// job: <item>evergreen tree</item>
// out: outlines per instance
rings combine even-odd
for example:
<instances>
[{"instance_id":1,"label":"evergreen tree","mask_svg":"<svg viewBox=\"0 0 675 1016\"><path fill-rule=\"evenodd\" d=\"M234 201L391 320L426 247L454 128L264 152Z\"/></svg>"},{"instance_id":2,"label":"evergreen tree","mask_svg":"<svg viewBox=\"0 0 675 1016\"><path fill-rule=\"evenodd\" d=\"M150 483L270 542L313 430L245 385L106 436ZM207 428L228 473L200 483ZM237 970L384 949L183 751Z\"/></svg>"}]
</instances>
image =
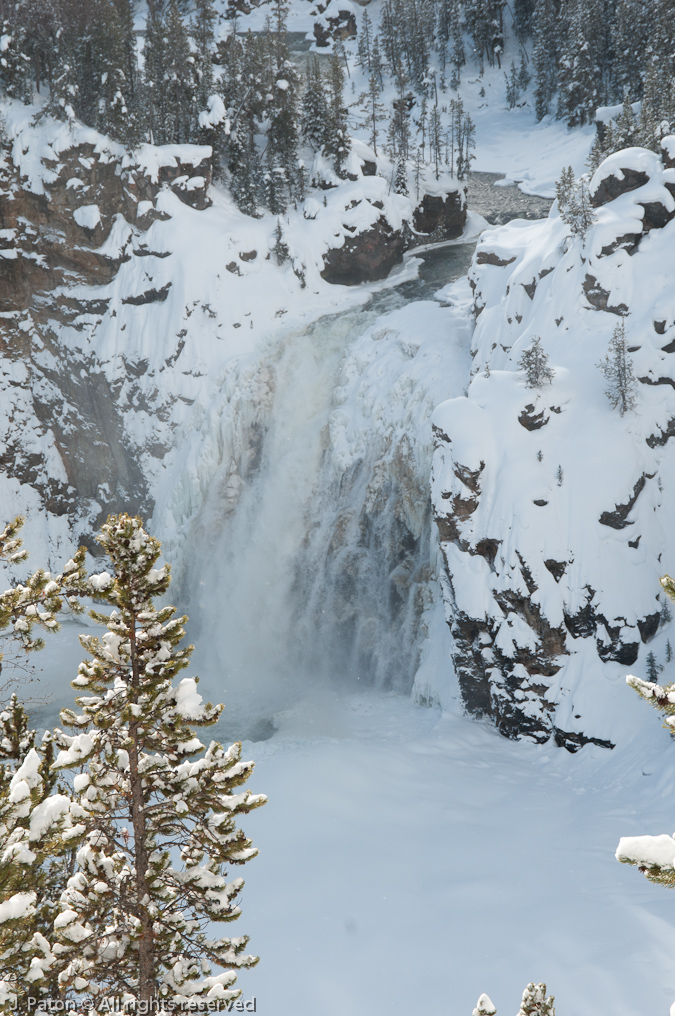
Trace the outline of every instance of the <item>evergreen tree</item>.
<instances>
[{"instance_id":1,"label":"evergreen tree","mask_svg":"<svg viewBox=\"0 0 675 1016\"><path fill-rule=\"evenodd\" d=\"M306 72L306 86L302 97L301 128L304 139L317 151L322 150L326 137L326 129L328 114L327 99L318 58L314 55L308 62Z\"/></svg>"},{"instance_id":2,"label":"evergreen tree","mask_svg":"<svg viewBox=\"0 0 675 1016\"><path fill-rule=\"evenodd\" d=\"M542 983L539 984L529 983L523 993L521 1006L516 1016L555 1016L554 999L552 995L547 997L547 993L546 985Z\"/></svg>"},{"instance_id":3,"label":"evergreen tree","mask_svg":"<svg viewBox=\"0 0 675 1016\"><path fill-rule=\"evenodd\" d=\"M508 74L505 71L506 91L506 100L508 108L511 109L515 107L520 96L519 76L514 62L512 61Z\"/></svg>"},{"instance_id":4,"label":"evergreen tree","mask_svg":"<svg viewBox=\"0 0 675 1016\"><path fill-rule=\"evenodd\" d=\"M331 56L328 84L328 109L324 147L327 154L332 157L333 164L337 175L341 177L345 176L345 166L351 147L347 131L347 110L343 96L344 78L341 65L337 55Z\"/></svg>"},{"instance_id":5,"label":"evergreen tree","mask_svg":"<svg viewBox=\"0 0 675 1016\"><path fill-rule=\"evenodd\" d=\"M557 14L555 0L538 0L533 15L533 60L535 80L535 113L538 121L549 113L551 101L557 89L557 64L559 40Z\"/></svg>"},{"instance_id":6,"label":"evergreen tree","mask_svg":"<svg viewBox=\"0 0 675 1016\"><path fill-rule=\"evenodd\" d=\"M406 162L401 152L399 155L396 164L394 180L394 190L396 194L408 195Z\"/></svg>"},{"instance_id":7,"label":"evergreen tree","mask_svg":"<svg viewBox=\"0 0 675 1016\"><path fill-rule=\"evenodd\" d=\"M628 411L634 409L637 401L637 381L633 369L633 364L627 353L627 348L624 322L622 321L614 330L606 356L598 365L605 378L607 385L605 393L613 408L618 408L622 416Z\"/></svg>"},{"instance_id":8,"label":"evergreen tree","mask_svg":"<svg viewBox=\"0 0 675 1016\"><path fill-rule=\"evenodd\" d=\"M149 140L156 145L166 143L166 119L167 115L166 88L166 67L168 46L163 5L163 0L149 0L143 53L144 59L144 76L143 99L146 111Z\"/></svg>"},{"instance_id":9,"label":"evergreen tree","mask_svg":"<svg viewBox=\"0 0 675 1016\"><path fill-rule=\"evenodd\" d=\"M369 132L369 143L376 157L378 154L377 144L380 132L377 125L386 119L383 105L379 100L380 93L378 80L374 74L370 75L367 94L364 97L365 103L366 121Z\"/></svg>"},{"instance_id":10,"label":"evergreen tree","mask_svg":"<svg viewBox=\"0 0 675 1016\"><path fill-rule=\"evenodd\" d=\"M588 26L585 8L580 0L566 0L571 7L571 16L568 29L565 34L558 72L559 97L557 115L572 127L583 125L591 119L599 102L599 96L596 84L596 66L591 46L586 33Z\"/></svg>"},{"instance_id":11,"label":"evergreen tree","mask_svg":"<svg viewBox=\"0 0 675 1016\"><path fill-rule=\"evenodd\" d=\"M373 42L371 57L371 66L372 74L379 83L380 90L384 87L384 66L382 58L379 37L375 35Z\"/></svg>"},{"instance_id":12,"label":"evergreen tree","mask_svg":"<svg viewBox=\"0 0 675 1016\"><path fill-rule=\"evenodd\" d=\"M440 112L437 105L433 105L429 120L429 138L430 158L434 162L435 170L435 179L439 179L444 140L442 122Z\"/></svg>"},{"instance_id":13,"label":"evergreen tree","mask_svg":"<svg viewBox=\"0 0 675 1016\"><path fill-rule=\"evenodd\" d=\"M530 388L540 388L546 383L551 383L556 373L549 367L549 359L543 347L539 336L535 336L530 347L524 350L518 363L518 369L523 371L526 376L526 386Z\"/></svg>"},{"instance_id":14,"label":"evergreen tree","mask_svg":"<svg viewBox=\"0 0 675 1016\"><path fill-rule=\"evenodd\" d=\"M24 26L18 21L3 20L1 34L3 42L0 57L0 79L4 90L9 97L29 101L32 96L31 65L27 51L27 32Z\"/></svg>"},{"instance_id":15,"label":"evergreen tree","mask_svg":"<svg viewBox=\"0 0 675 1016\"><path fill-rule=\"evenodd\" d=\"M562 219L569 227L572 233L584 239L588 230L595 221L595 214L590 202L587 180L583 176L577 181L571 166L562 171L560 180L556 182L556 190L559 212Z\"/></svg>"},{"instance_id":16,"label":"evergreen tree","mask_svg":"<svg viewBox=\"0 0 675 1016\"><path fill-rule=\"evenodd\" d=\"M364 73L370 75L372 71L372 57L373 29L371 20L367 10L364 10L358 35L358 63Z\"/></svg>"},{"instance_id":17,"label":"evergreen tree","mask_svg":"<svg viewBox=\"0 0 675 1016\"><path fill-rule=\"evenodd\" d=\"M52 863L57 873L41 896L34 890L13 895L14 907L5 907L0 927L5 946L0 963L5 990L28 1012L27 1000L44 982L64 1004L86 991L94 998L122 997L155 1006L160 998L180 1005L206 996L232 1000L236 968L251 966L256 958L244 954L247 938L209 938L209 923L236 920L242 880L227 881L225 865L244 863L257 853L235 824L238 816L264 803L264 796L233 792L247 781L253 764L241 762L241 744L225 750L214 740L205 751L191 727L213 724L223 707L204 706L193 679L183 679L175 688L171 681L189 662L191 647L180 649L184 618L175 618L172 606L156 609L152 600L167 593L170 566L156 567L160 544L145 532L139 520L123 515L109 518L98 539L112 562L112 571L93 576L79 588L114 608L109 616L93 610L91 616L108 629L104 637L82 636L80 641L92 658L81 664L74 685L81 693L76 710L63 710L62 721L77 733L54 732L60 753L49 767L41 767L40 754L31 749L1 798L0 833L5 859L9 847L31 886ZM57 915L42 928L11 947L17 916L33 921L40 906ZM72 790L45 789L45 774L76 770ZM21 718L14 723L20 743L28 741ZM61 858L69 851L70 870L64 872Z\"/></svg>"},{"instance_id":18,"label":"evergreen tree","mask_svg":"<svg viewBox=\"0 0 675 1016\"><path fill-rule=\"evenodd\" d=\"M513 0L512 6L514 25L519 42L524 42L531 34L534 9L536 5L536 0Z\"/></svg>"},{"instance_id":19,"label":"evergreen tree","mask_svg":"<svg viewBox=\"0 0 675 1016\"><path fill-rule=\"evenodd\" d=\"M647 680L652 683L656 683L658 678L658 668L655 656L651 650L646 657Z\"/></svg>"},{"instance_id":20,"label":"evergreen tree","mask_svg":"<svg viewBox=\"0 0 675 1016\"><path fill-rule=\"evenodd\" d=\"M672 660L673 656L672 644L671 646L670 640L667 640L666 647L666 660L669 664Z\"/></svg>"},{"instance_id":21,"label":"evergreen tree","mask_svg":"<svg viewBox=\"0 0 675 1016\"><path fill-rule=\"evenodd\" d=\"M213 67L214 45L214 30L217 20L217 16L212 0L194 0L194 13L190 32L196 48L193 73L196 80L196 106L201 110L205 109L209 99L214 91L214 76Z\"/></svg>"},{"instance_id":22,"label":"evergreen tree","mask_svg":"<svg viewBox=\"0 0 675 1016\"><path fill-rule=\"evenodd\" d=\"M164 57L163 93L164 117L161 134L163 138L162 143L177 144L184 143L191 135L196 118L195 91L195 68L187 30L179 11L175 0L171 0L168 10L165 24L166 40Z\"/></svg>"},{"instance_id":23,"label":"evergreen tree","mask_svg":"<svg viewBox=\"0 0 675 1016\"><path fill-rule=\"evenodd\" d=\"M113 0L101 0L93 43L96 74L98 79L97 90L98 96L96 126L103 133L111 135L117 141L124 142L132 139L129 135L130 117L130 105L134 87L127 77L129 65L124 25Z\"/></svg>"}]
</instances>

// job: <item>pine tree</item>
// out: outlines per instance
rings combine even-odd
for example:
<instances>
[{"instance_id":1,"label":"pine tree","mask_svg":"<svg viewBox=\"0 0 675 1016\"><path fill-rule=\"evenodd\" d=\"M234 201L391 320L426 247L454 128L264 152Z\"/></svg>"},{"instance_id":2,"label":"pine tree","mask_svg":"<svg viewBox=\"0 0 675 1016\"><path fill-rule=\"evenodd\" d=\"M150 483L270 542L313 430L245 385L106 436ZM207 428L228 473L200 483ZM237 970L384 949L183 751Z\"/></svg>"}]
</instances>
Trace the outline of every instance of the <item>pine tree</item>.
<instances>
[{"instance_id":1,"label":"pine tree","mask_svg":"<svg viewBox=\"0 0 675 1016\"><path fill-rule=\"evenodd\" d=\"M605 358L597 365L603 374L607 383L605 393L613 408L618 408L622 416L628 411L634 409L637 401L637 381L633 369L633 364L627 353L627 348L624 322L622 321L614 330Z\"/></svg>"},{"instance_id":2,"label":"pine tree","mask_svg":"<svg viewBox=\"0 0 675 1016\"><path fill-rule=\"evenodd\" d=\"M508 74L505 71L506 91L506 100L508 108L511 109L515 107L520 96L519 76L514 62L512 61Z\"/></svg>"},{"instance_id":3,"label":"pine tree","mask_svg":"<svg viewBox=\"0 0 675 1016\"><path fill-rule=\"evenodd\" d=\"M358 63L364 73L370 75L372 72L372 57L373 29L371 20L367 10L364 10L358 35Z\"/></svg>"},{"instance_id":4,"label":"pine tree","mask_svg":"<svg viewBox=\"0 0 675 1016\"><path fill-rule=\"evenodd\" d=\"M582 126L590 120L599 102L599 97L596 81L596 65L591 45L587 35L588 23L586 9L579 0L567 0L571 7L571 15L568 28L565 34L559 65L558 76L559 97L557 114L558 118L565 119L569 126Z\"/></svg>"},{"instance_id":5,"label":"pine tree","mask_svg":"<svg viewBox=\"0 0 675 1016\"><path fill-rule=\"evenodd\" d=\"M308 62L306 72L306 85L302 98L302 109L300 122L303 137L314 150L321 151L326 138L327 108L327 100L318 57L314 56Z\"/></svg>"},{"instance_id":6,"label":"pine tree","mask_svg":"<svg viewBox=\"0 0 675 1016\"><path fill-rule=\"evenodd\" d=\"M3 41L3 47L0 53L0 79L3 89L9 97L29 101L32 95L31 64L27 51L27 31L20 21L3 20L1 34Z\"/></svg>"},{"instance_id":7,"label":"pine tree","mask_svg":"<svg viewBox=\"0 0 675 1016\"><path fill-rule=\"evenodd\" d=\"M666 647L666 660L668 663L672 662L673 654L672 646L669 639L667 640Z\"/></svg>"},{"instance_id":8,"label":"pine tree","mask_svg":"<svg viewBox=\"0 0 675 1016\"><path fill-rule=\"evenodd\" d=\"M396 194L407 195L408 193L407 180L407 172L406 161L400 152L396 163L394 181L394 190Z\"/></svg>"},{"instance_id":9,"label":"pine tree","mask_svg":"<svg viewBox=\"0 0 675 1016\"><path fill-rule=\"evenodd\" d=\"M431 110L429 121L429 138L430 156L434 163L435 167L435 179L439 179L440 172L439 168L442 160L443 142L444 142L441 116L437 104Z\"/></svg>"},{"instance_id":10,"label":"pine tree","mask_svg":"<svg viewBox=\"0 0 675 1016\"><path fill-rule=\"evenodd\" d=\"M194 68L194 74L196 81L196 103L199 110L205 109L209 99L214 91L213 57L214 53L214 30L217 20L217 16L212 0L194 0L194 12L190 33L195 44L196 50Z\"/></svg>"},{"instance_id":11,"label":"pine tree","mask_svg":"<svg viewBox=\"0 0 675 1016\"><path fill-rule=\"evenodd\" d=\"M222 708L203 704L194 679L183 679L175 688L171 681L189 662L191 647L181 648L184 618L174 618L174 607L155 608L153 599L167 593L170 566L156 567L161 548L136 519L123 515L109 518L98 539L112 563L112 571L94 575L80 588L114 608L109 616L94 610L90 615L108 629L104 637L82 636L80 641L92 659L81 664L74 685L82 693L75 710L63 710L62 721L76 733L54 732L59 752L48 773L76 772L69 793L55 787L46 797L39 754L31 750L9 783L13 791L22 781L28 794L1 797L0 836L6 857L8 842L20 845L15 861L35 880L49 863L56 865L56 877L46 884L47 896L14 894L14 912L33 921L38 903L56 913L53 921L0 959L0 973L23 1007L40 976L22 977L27 970L39 971L64 1004L85 991L95 998L116 996L156 1005L159 998L181 1005L202 998L234 999L235 969L253 965L255 958L244 954L247 938L208 938L210 923L236 920L242 879L226 880L225 864L243 864L257 853L235 824L237 817L264 803L264 796L233 792L247 781L253 764L241 762L241 744L225 750L213 740L205 751L191 727L213 724ZM9 832L6 809L14 806L13 798L25 804ZM22 849L39 829L40 854ZM71 867L64 882L60 859L68 850ZM5 942L11 941L12 922L0 924Z\"/></svg>"},{"instance_id":12,"label":"pine tree","mask_svg":"<svg viewBox=\"0 0 675 1016\"><path fill-rule=\"evenodd\" d=\"M538 0L533 16L533 60L535 79L535 113L538 121L550 112L550 104L558 86L557 66L559 42L557 12L554 0Z\"/></svg>"},{"instance_id":13,"label":"pine tree","mask_svg":"<svg viewBox=\"0 0 675 1016\"><path fill-rule=\"evenodd\" d=\"M647 679L652 683L656 683L658 678L658 668L655 656L652 650L650 651L646 658Z\"/></svg>"},{"instance_id":14,"label":"pine tree","mask_svg":"<svg viewBox=\"0 0 675 1016\"><path fill-rule=\"evenodd\" d=\"M362 100L365 105L366 123L369 133L369 143L376 157L378 153L377 145L380 132L378 126L378 124L387 119L383 105L379 100L380 93L378 80L374 74L371 74L368 85L368 91Z\"/></svg>"},{"instance_id":15,"label":"pine tree","mask_svg":"<svg viewBox=\"0 0 675 1016\"><path fill-rule=\"evenodd\" d=\"M529 983L523 993L521 1005L517 1016L555 1016L554 999L552 995L547 997L546 990L546 985L542 983L537 984Z\"/></svg>"},{"instance_id":16,"label":"pine tree","mask_svg":"<svg viewBox=\"0 0 675 1016\"><path fill-rule=\"evenodd\" d=\"M524 371L526 378L526 387L533 388L540 388L546 383L551 383L555 375L554 371L549 365L549 359L543 347L539 336L534 336L531 346L524 350L518 363L518 369Z\"/></svg>"},{"instance_id":17,"label":"pine tree","mask_svg":"<svg viewBox=\"0 0 675 1016\"><path fill-rule=\"evenodd\" d=\"M583 175L577 182L572 167L568 167L562 171L560 180L556 182L556 194L558 202L558 207L561 218L569 227L572 233L584 239L589 229L595 221L595 213L590 202L587 179Z\"/></svg>"},{"instance_id":18,"label":"pine tree","mask_svg":"<svg viewBox=\"0 0 675 1016\"><path fill-rule=\"evenodd\" d=\"M152 144L166 144L166 119L167 115L166 90L166 67L168 46L165 20L162 0L149 0L143 53L144 61L144 74L143 99L146 111L149 139Z\"/></svg>"},{"instance_id":19,"label":"pine tree","mask_svg":"<svg viewBox=\"0 0 675 1016\"><path fill-rule=\"evenodd\" d=\"M190 138L196 118L195 91L196 85L194 59L191 52L188 33L175 1L171 0L166 19L166 44L164 56L164 75L163 82L164 102L163 143L176 144L184 143Z\"/></svg>"},{"instance_id":20,"label":"pine tree","mask_svg":"<svg viewBox=\"0 0 675 1016\"><path fill-rule=\"evenodd\" d=\"M98 96L96 126L103 133L111 135L117 141L124 142L131 139L128 135L130 120L130 106L133 89L132 82L128 80L125 70L129 65L125 35L125 27L113 0L104 0L99 6L98 17L92 49L94 54L95 67L98 80L97 89Z\"/></svg>"},{"instance_id":21,"label":"pine tree","mask_svg":"<svg viewBox=\"0 0 675 1016\"><path fill-rule=\"evenodd\" d=\"M324 147L327 154L332 157L334 168L338 176L345 177L345 166L351 146L347 131L347 109L345 105L343 90L344 84L344 77L341 65L337 55L331 56L328 84L328 111Z\"/></svg>"}]
</instances>

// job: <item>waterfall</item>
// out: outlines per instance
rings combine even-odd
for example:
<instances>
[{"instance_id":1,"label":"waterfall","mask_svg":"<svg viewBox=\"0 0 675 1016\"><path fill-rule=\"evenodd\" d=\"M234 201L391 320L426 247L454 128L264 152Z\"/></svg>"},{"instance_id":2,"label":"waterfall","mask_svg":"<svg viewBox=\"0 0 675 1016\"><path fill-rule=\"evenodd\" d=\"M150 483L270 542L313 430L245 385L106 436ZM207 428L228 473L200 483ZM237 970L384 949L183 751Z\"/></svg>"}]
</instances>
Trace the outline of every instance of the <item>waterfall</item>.
<instances>
[{"instance_id":1,"label":"waterfall","mask_svg":"<svg viewBox=\"0 0 675 1016\"><path fill-rule=\"evenodd\" d=\"M261 736L269 716L312 686L317 689L347 682L409 693L419 659L424 614L436 595L428 488L431 447L430 417L436 402L463 391L469 371L467 308L449 310L432 301L412 302L465 271L471 247L446 248L444 260L435 255L418 282L377 293L365 307L321 319L302 332L284 336L233 380L226 413L218 409L220 459L189 537L190 555L184 581L192 634L200 648L194 662L209 676L202 689L213 698L226 698L231 722Z\"/></svg>"}]
</instances>

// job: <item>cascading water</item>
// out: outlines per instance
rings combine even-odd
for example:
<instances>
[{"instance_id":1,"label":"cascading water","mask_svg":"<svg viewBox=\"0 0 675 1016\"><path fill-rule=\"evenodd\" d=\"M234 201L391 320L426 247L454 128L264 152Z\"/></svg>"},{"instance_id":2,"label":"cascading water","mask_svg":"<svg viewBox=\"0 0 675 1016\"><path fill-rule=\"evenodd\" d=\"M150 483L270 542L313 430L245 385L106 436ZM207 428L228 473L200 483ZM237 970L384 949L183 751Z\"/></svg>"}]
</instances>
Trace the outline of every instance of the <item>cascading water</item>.
<instances>
[{"instance_id":1,"label":"cascading water","mask_svg":"<svg viewBox=\"0 0 675 1016\"><path fill-rule=\"evenodd\" d=\"M474 246L465 243L426 254L419 279L375 294L365 307L318 320L304 332L285 336L242 381L225 424L222 459L189 540L193 548L184 580L192 633L200 648L194 663L213 677L203 691L227 700L229 725L262 737L265 720L309 687L354 681L407 692L411 688L419 656L421 616L431 596L430 519L428 488L430 447L416 448L416 426L421 415L426 425L439 395L424 377L408 376L418 347L409 341L412 305L466 272ZM466 351L461 380L454 379L454 395L465 385L469 360ZM466 345L466 336L456 336L448 345ZM427 313L442 313L440 306L426 303ZM383 383L389 398L376 397Z\"/></svg>"}]
</instances>

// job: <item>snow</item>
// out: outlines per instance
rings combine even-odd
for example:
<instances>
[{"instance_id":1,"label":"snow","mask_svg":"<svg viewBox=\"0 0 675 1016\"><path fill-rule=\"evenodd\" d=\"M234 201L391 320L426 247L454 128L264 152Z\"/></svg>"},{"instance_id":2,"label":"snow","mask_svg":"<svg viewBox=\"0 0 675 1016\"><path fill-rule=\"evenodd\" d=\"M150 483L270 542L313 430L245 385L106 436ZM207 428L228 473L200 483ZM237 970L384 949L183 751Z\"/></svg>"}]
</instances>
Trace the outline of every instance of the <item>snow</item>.
<instances>
[{"instance_id":1,"label":"snow","mask_svg":"<svg viewBox=\"0 0 675 1016\"><path fill-rule=\"evenodd\" d=\"M615 855L618 861L629 861L650 866L654 865L665 868L675 869L675 837L666 834L656 836L648 835L621 838Z\"/></svg>"},{"instance_id":2,"label":"snow","mask_svg":"<svg viewBox=\"0 0 675 1016\"><path fill-rule=\"evenodd\" d=\"M197 689L196 681L192 678L185 678L180 681L176 690L176 703L175 708L177 713L186 720L195 719L199 719L203 713L203 700Z\"/></svg>"},{"instance_id":3,"label":"snow","mask_svg":"<svg viewBox=\"0 0 675 1016\"><path fill-rule=\"evenodd\" d=\"M95 229L101 220L101 216L100 209L95 205L83 205L75 209L73 213L73 217L79 226L88 229Z\"/></svg>"},{"instance_id":4,"label":"snow","mask_svg":"<svg viewBox=\"0 0 675 1016\"><path fill-rule=\"evenodd\" d=\"M21 892L11 896L6 900L0 903L0 924L13 920L23 919L29 917L35 913L35 905L37 897L35 892Z\"/></svg>"}]
</instances>

